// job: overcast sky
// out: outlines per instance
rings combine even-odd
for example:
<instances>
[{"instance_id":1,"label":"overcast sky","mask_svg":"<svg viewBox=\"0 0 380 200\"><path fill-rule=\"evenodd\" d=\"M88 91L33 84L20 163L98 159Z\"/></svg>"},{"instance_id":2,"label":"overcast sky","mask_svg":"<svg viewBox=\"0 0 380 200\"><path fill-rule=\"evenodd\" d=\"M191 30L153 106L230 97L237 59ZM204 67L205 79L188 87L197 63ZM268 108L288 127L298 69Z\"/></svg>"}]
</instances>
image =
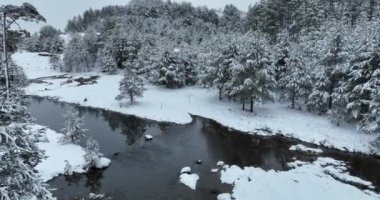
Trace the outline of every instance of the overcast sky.
<instances>
[{"instance_id":1,"label":"overcast sky","mask_svg":"<svg viewBox=\"0 0 380 200\"><path fill-rule=\"evenodd\" d=\"M67 20L82 13L86 10L90 8L96 9L101 8L106 5L123 5L127 4L128 0L1 0L1 5L6 4L20 5L24 2L28 2L35 6L42 15L47 19L47 23L56 27L63 30L66 24ZM205 5L211 8L219 9L223 7L228 4L233 4L239 8L240 10L247 11L249 5L253 4L259 0L186 0L196 6L201 6ZM28 24L23 26L31 32L38 31L43 24ZM179 2L184 0L173 0Z\"/></svg>"}]
</instances>

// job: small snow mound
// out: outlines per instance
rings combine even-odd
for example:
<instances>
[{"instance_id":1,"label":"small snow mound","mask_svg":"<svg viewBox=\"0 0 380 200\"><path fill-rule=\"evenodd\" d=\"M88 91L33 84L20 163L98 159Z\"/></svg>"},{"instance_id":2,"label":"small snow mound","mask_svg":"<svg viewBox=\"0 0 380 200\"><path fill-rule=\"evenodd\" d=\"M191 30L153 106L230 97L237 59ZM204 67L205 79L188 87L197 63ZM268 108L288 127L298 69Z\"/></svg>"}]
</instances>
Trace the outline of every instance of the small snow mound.
<instances>
[{"instance_id":1,"label":"small snow mound","mask_svg":"<svg viewBox=\"0 0 380 200\"><path fill-rule=\"evenodd\" d=\"M145 140L148 141L152 140L153 138L153 136L151 135L145 135Z\"/></svg>"},{"instance_id":2,"label":"small snow mound","mask_svg":"<svg viewBox=\"0 0 380 200\"><path fill-rule=\"evenodd\" d=\"M194 190L196 189L196 185L199 178L200 177L196 174L187 174L185 173L180 175L180 182L185 185Z\"/></svg>"},{"instance_id":3,"label":"small snow mound","mask_svg":"<svg viewBox=\"0 0 380 200\"><path fill-rule=\"evenodd\" d=\"M88 199L101 199L105 197L105 195L104 194L100 194L90 193L88 197L90 198Z\"/></svg>"},{"instance_id":4,"label":"small snow mound","mask_svg":"<svg viewBox=\"0 0 380 200\"><path fill-rule=\"evenodd\" d=\"M189 167L183 167L181 170L181 174L187 173L188 174L192 173L191 172L191 168Z\"/></svg>"},{"instance_id":5,"label":"small snow mound","mask_svg":"<svg viewBox=\"0 0 380 200\"><path fill-rule=\"evenodd\" d=\"M322 153L324 152L320 149L316 148L312 148L305 146L301 144L297 144L299 145L294 145L289 148L289 150L294 151L300 151L312 153Z\"/></svg>"},{"instance_id":6,"label":"small snow mound","mask_svg":"<svg viewBox=\"0 0 380 200\"><path fill-rule=\"evenodd\" d=\"M218 169L216 168L212 169L211 168L211 172L215 173L218 172Z\"/></svg>"},{"instance_id":7,"label":"small snow mound","mask_svg":"<svg viewBox=\"0 0 380 200\"><path fill-rule=\"evenodd\" d=\"M109 166L111 162L111 160L105 157L101 157L103 158L100 158L97 162L95 167L99 169L101 169L105 168Z\"/></svg>"},{"instance_id":8,"label":"small snow mound","mask_svg":"<svg viewBox=\"0 0 380 200\"><path fill-rule=\"evenodd\" d=\"M217 166L223 166L225 163L222 161L218 161L217 164Z\"/></svg>"},{"instance_id":9,"label":"small snow mound","mask_svg":"<svg viewBox=\"0 0 380 200\"><path fill-rule=\"evenodd\" d=\"M219 194L217 197L217 200L231 200L232 198L230 193L221 193L223 194Z\"/></svg>"}]
</instances>

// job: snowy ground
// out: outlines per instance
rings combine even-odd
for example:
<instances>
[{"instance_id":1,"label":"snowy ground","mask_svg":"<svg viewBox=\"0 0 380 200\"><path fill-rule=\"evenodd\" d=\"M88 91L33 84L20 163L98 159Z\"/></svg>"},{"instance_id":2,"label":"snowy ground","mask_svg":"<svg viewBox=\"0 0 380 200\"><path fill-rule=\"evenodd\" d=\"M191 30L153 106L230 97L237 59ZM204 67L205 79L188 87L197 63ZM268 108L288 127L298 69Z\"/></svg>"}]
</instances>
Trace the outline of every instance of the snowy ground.
<instances>
[{"instance_id":1,"label":"snowy ground","mask_svg":"<svg viewBox=\"0 0 380 200\"><path fill-rule=\"evenodd\" d=\"M56 132L46 127L38 125L32 125L32 131L40 129L46 129L45 133L47 141L41 142L37 144L40 149L44 151L46 158L41 161L35 168L39 173L42 180L46 182L59 175L64 174L64 170L66 165L65 160L72 166L72 172L79 173L84 173L86 164L84 157L85 151L81 146L74 144L62 144L61 139L63 135ZM109 158L100 158L97 168L103 168L109 166L110 162Z\"/></svg>"},{"instance_id":2,"label":"snowy ground","mask_svg":"<svg viewBox=\"0 0 380 200\"><path fill-rule=\"evenodd\" d=\"M300 200L308 199L309 200L334 199L357 200L371 200L379 199L380 195L370 191L373 187L371 183L350 175L346 172L346 167L344 163L330 158L318 158L314 163L306 163L298 161L289 164L294 169L287 171L276 171L272 170L266 171L260 168L250 167L246 167L242 169L236 166L225 166L221 173L221 179L223 183L233 184L234 188L231 194L222 194L217 198L220 200L229 200L234 198L239 200L262 199ZM363 191L350 184L359 185L368 189Z\"/></svg>"},{"instance_id":3,"label":"snowy ground","mask_svg":"<svg viewBox=\"0 0 380 200\"><path fill-rule=\"evenodd\" d=\"M57 98L62 101L111 110L154 120L171 122L184 124L192 121L190 114L197 115L215 120L223 125L246 132L265 135L280 134L299 139L303 141L335 148L342 150L369 153L379 152L379 150L374 150L370 143L377 136L358 133L353 126L348 125L337 127L333 124L324 116L319 116L303 111L292 110L287 107L287 104L277 103L269 103L255 107L255 113L253 114L241 110L241 106L237 103L225 101L219 101L216 92L197 87L188 87L181 89L168 89L147 84L143 99L139 99L137 104L126 107L120 107L120 103L114 99L118 93L118 83L122 77L121 75L90 74L72 74L71 76L78 77L98 75L100 76L96 84L78 86L72 83L66 84L67 79L44 79L45 83L33 83L26 88L27 94L41 96ZM47 61L48 57L39 57L34 53L16 53L13 57L16 63L23 67L30 78L44 77L50 75L56 75L61 73L50 70ZM268 133L264 131L257 131L261 129L271 129L274 133Z\"/></svg>"}]
</instances>

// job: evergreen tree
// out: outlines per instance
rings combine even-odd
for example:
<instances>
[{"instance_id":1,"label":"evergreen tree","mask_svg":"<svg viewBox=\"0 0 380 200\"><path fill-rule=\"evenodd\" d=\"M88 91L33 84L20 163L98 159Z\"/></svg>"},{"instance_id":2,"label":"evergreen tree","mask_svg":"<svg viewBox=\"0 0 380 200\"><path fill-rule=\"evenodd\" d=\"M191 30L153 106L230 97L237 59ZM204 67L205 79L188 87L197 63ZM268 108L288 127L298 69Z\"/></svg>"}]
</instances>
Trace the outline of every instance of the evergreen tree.
<instances>
[{"instance_id":1,"label":"evergreen tree","mask_svg":"<svg viewBox=\"0 0 380 200\"><path fill-rule=\"evenodd\" d=\"M363 125L361 129L368 133L380 133L380 67L374 71L370 80L369 83L371 91L371 99L369 103L369 109L368 114L366 114L365 118L363 121Z\"/></svg>"},{"instance_id":2,"label":"evergreen tree","mask_svg":"<svg viewBox=\"0 0 380 200\"><path fill-rule=\"evenodd\" d=\"M330 117L330 120L338 126L339 126L341 121L343 121L347 119L347 108L348 100L347 93L345 90L345 86L344 86L340 85L342 86L337 87L333 93L332 96L332 109L329 110L328 113ZM341 85L343 83L342 81Z\"/></svg>"},{"instance_id":3,"label":"evergreen tree","mask_svg":"<svg viewBox=\"0 0 380 200\"><path fill-rule=\"evenodd\" d=\"M64 116L65 120L64 127L62 130L64 137L62 138L62 142L67 143L72 143L76 144L80 142L80 138L85 136L84 134L87 130L82 128L84 124L83 122L83 118L80 117L78 112L72 111L68 111Z\"/></svg>"},{"instance_id":4,"label":"evergreen tree","mask_svg":"<svg viewBox=\"0 0 380 200\"><path fill-rule=\"evenodd\" d=\"M5 95L5 91L2 91L0 98L0 168L0 196L2 200L13 200L36 199L48 200L53 199L52 195L40 178L34 168L40 161L43 157L43 153L37 148L36 143L39 142L40 134L40 130L33 132L30 129L28 125L30 118L25 105L26 103L22 91L11 89L8 95Z\"/></svg>"},{"instance_id":5,"label":"evergreen tree","mask_svg":"<svg viewBox=\"0 0 380 200\"><path fill-rule=\"evenodd\" d=\"M155 65L155 69L153 72L153 77L152 82L164 85L168 88L178 88L182 87L187 84L186 83L186 68L185 64L181 58L180 60L179 53L174 50L174 52L172 52L166 51L163 55L159 62Z\"/></svg>"},{"instance_id":6,"label":"evergreen tree","mask_svg":"<svg viewBox=\"0 0 380 200\"><path fill-rule=\"evenodd\" d=\"M347 85L348 94L349 102L347 106L348 111L350 115L350 119L362 123L369 111L369 103L371 100L371 96L373 91L369 83L372 78L374 73L379 67L380 59L380 55L377 48L372 40L367 40L364 45L361 46L358 53L356 53L356 57L352 60L350 72L348 76Z\"/></svg>"},{"instance_id":7,"label":"evergreen tree","mask_svg":"<svg viewBox=\"0 0 380 200\"><path fill-rule=\"evenodd\" d=\"M319 112L319 115L328 111L329 101L330 96L328 91L329 87L329 81L325 71L322 68L317 74L315 80L315 84L313 88L311 93L308 98L307 106L309 110L315 110Z\"/></svg>"},{"instance_id":8,"label":"evergreen tree","mask_svg":"<svg viewBox=\"0 0 380 200\"><path fill-rule=\"evenodd\" d=\"M101 71L109 74L116 74L117 72L118 71L116 62L113 56L112 50L110 48L106 47L105 47L98 52L97 65L103 70Z\"/></svg>"},{"instance_id":9,"label":"evergreen tree","mask_svg":"<svg viewBox=\"0 0 380 200\"><path fill-rule=\"evenodd\" d=\"M120 93L116 98L116 100L120 101L125 100L129 101L132 105L135 101L135 97L142 97L143 93L145 89L143 80L137 75L132 71L134 70L127 69L124 74L124 78L120 81L120 85L119 87Z\"/></svg>"},{"instance_id":10,"label":"evergreen tree","mask_svg":"<svg viewBox=\"0 0 380 200\"><path fill-rule=\"evenodd\" d=\"M346 46L346 38L339 32L334 38L330 44L328 53L322 61L322 64L325 68L326 73L328 80L326 87L328 87L327 91L329 95L328 100L328 108L332 110L332 95L341 80L344 79L348 66L348 61L350 60L349 53Z\"/></svg>"},{"instance_id":11,"label":"evergreen tree","mask_svg":"<svg viewBox=\"0 0 380 200\"><path fill-rule=\"evenodd\" d=\"M91 137L87 140L85 150L86 154L84 156L86 163L86 164L88 168L97 167L99 159L101 159L103 155L104 154L100 153L99 143Z\"/></svg>"},{"instance_id":12,"label":"evergreen tree","mask_svg":"<svg viewBox=\"0 0 380 200\"><path fill-rule=\"evenodd\" d=\"M63 64L63 71L68 72L86 72L90 70L90 67L93 62L91 55L88 51L88 49L83 39L80 35L76 34L73 34L67 46L64 50Z\"/></svg>"},{"instance_id":13,"label":"evergreen tree","mask_svg":"<svg viewBox=\"0 0 380 200\"><path fill-rule=\"evenodd\" d=\"M295 109L295 105L298 100L302 100L305 101L310 93L311 83L311 78L306 71L304 64L299 56L294 56L286 61L286 72L281 76L280 83L283 89L283 94L285 98L291 101L291 108Z\"/></svg>"}]
</instances>

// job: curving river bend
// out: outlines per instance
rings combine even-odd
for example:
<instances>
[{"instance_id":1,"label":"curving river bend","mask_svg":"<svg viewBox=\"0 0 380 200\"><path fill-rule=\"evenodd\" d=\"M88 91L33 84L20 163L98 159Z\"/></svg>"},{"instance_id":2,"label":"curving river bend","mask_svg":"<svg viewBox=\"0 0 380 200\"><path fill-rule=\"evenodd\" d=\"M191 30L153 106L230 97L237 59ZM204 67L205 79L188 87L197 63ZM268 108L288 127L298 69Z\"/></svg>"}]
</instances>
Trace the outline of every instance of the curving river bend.
<instances>
[{"instance_id":1,"label":"curving river bend","mask_svg":"<svg viewBox=\"0 0 380 200\"><path fill-rule=\"evenodd\" d=\"M52 192L60 199L78 199L85 196L89 193L104 193L108 197L115 199L215 199L218 194L231 191L232 187L221 183L219 173L214 173L209 170L215 167L217 161L221 160L230 165L247 166L253 166L265 169L288 170L287 163L292 161L293 157L306 161L313 161L318 157L311 154L289 151L289 147L300 142L279 137L268 137L250 136L224 127L210 120L195 116L192 123L184 125L157 122L103 110L82 107L70 104L56 102L42 98L32 97L29 109L38 124L45 125L59 132L64 122L63 113L69 110L78 110L84 119L87 135L95 138L100 144L101 151L104 155L112 160L111 166L104 170L90 171L89 173L76 175L72 177L60 176L48 182L56 190ZM363 156L324 149L324 153L318 156L326 156L345 161L348 165L351 174L372 182L375 186L377 191L380 192L380 160L369 156ZM195 191L179 183L179 172L183 166L190 166L200 177ZM145 133L155 137L151 142L145 142L144 137ZM196 164L195 160L203 160L201 165Z\"/></svg>"}]
</instances>

